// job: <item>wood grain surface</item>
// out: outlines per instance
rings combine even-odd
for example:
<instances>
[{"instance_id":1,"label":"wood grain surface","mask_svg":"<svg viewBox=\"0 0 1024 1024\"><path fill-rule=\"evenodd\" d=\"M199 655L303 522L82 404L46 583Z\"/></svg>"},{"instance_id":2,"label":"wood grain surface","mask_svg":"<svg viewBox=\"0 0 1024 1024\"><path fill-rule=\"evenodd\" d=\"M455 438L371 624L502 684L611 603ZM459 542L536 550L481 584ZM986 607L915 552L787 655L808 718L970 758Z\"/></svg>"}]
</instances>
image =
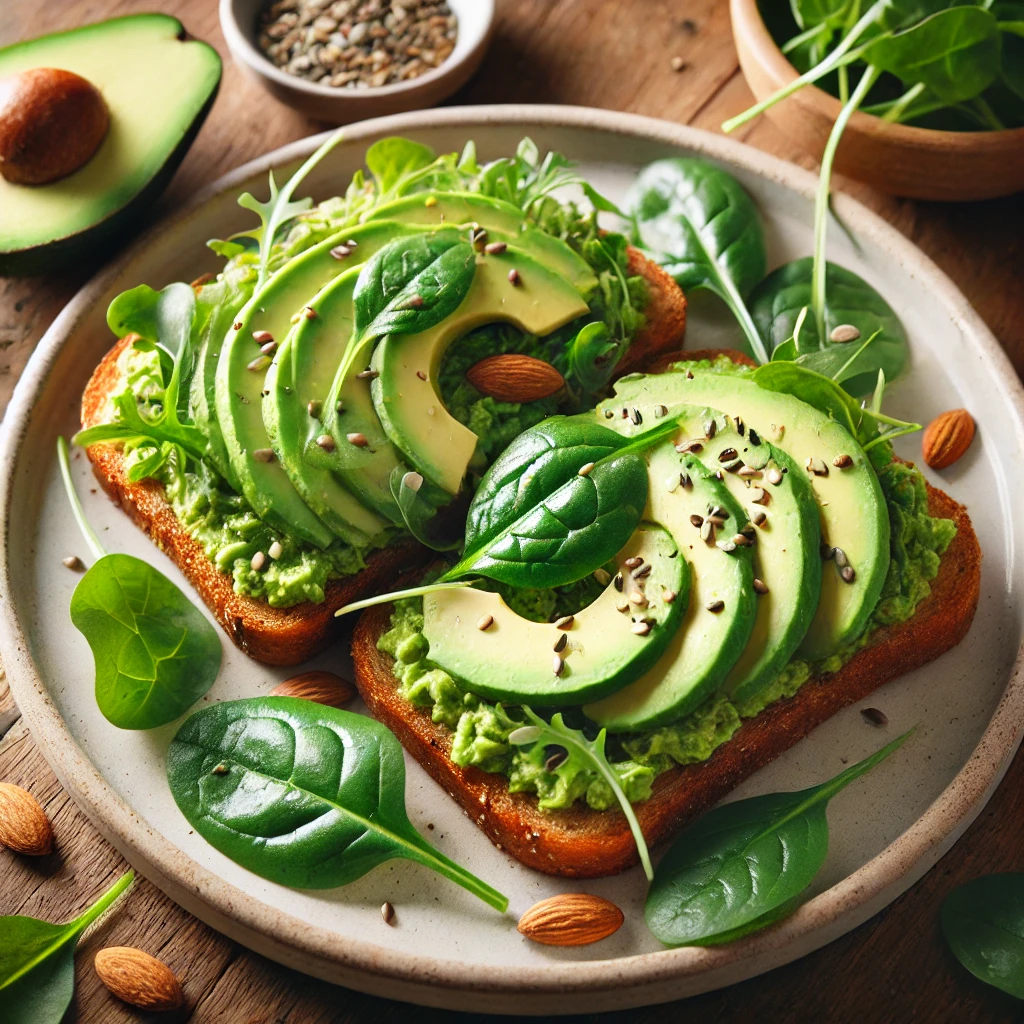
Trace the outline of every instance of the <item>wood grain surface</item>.
<instances>
[{"instance_id":1,"label":"wood grain surface","mask_svg":"<svg viewBox=\"0 0 1024 1024\"><path fill-rule=\"evenodd\" d=\"M666 1006L599 1016L608 1022L701 1020L727 1024L750 1021L914 1022L1020 1021L1020 1004L973 980L944 947L938 928L938 906L952 887L980 874L1024 869L1024 756L1018 756L993 799L963 838L922 881L870 922L803 960L729 989ZM639 112L713 130L751 102L732 44L726 0L498 0L499 22L492 49L480 73L452 102L571 103ZM202 925L141 879L118 912L79 950L75 1002L66 1020L89 1024L143 1019L107 993L91 968L92 955L105 945L137 945L165 960L182 980L188 1004L181 1014L159 1019L254 1024L368 1021L412 1024L470 1018L369 997L309 979L257 956ZM157 7L180 17L191 33L214 44L225 58L225 76L217 105L155 214L170 210L204 183L250 158L321 128L270 99L230 63L210 0L0 0L0 45L117 14ZM996 334L1020 374L1024 367L1024 196L954 207L888 198L861 185L838 181L921 247L951 276ZM0 850L0 914L24 913L62 921L80 911L126 867L117 852L102 841L60 787L21 720L0 677L0 779L22 784L41 800L55 825L57 852L37 861ZM0 280L0 409L4 408L32 349L63 305L96 268L84 266L59 276ZM752 145L813 167L763 118L738 134Z\"/></svg>"}]
</instances>

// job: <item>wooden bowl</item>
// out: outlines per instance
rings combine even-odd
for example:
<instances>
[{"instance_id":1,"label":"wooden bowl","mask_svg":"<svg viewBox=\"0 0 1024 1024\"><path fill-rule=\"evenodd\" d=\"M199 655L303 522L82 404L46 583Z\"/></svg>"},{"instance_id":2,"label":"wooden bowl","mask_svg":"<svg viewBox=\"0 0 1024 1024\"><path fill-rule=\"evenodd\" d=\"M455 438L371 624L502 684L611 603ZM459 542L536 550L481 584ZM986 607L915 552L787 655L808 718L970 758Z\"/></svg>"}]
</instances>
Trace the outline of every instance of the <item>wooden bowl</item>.
<instances>
[{"instance_id":1,"label":"wooden bowl","mask_svg":"<svg viewBox=\"0 0 1024 1024\"><path fill-rule=\"evenodd\" d=\"M835 170L892 194L924 200L955 201L978 200L1005 196L1024 189L1024 128L985 132L940 131L884 122L879 118L858 112L851 117L836 155ZM730 0L733 34L742 70L753 93L760 102L799 76L773 39L759 12L757 0ZM811 84L768 110L766 115L800 147L819 159L842 105L837 99Z\"/></svg>"}]
</instances>

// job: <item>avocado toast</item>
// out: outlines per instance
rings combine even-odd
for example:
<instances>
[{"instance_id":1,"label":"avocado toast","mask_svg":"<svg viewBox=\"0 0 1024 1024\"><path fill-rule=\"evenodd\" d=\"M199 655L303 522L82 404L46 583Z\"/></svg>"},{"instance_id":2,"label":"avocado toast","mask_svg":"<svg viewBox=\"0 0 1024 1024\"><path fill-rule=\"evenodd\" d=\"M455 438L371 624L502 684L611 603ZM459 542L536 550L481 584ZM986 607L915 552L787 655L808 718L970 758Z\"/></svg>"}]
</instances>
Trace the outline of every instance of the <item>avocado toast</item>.
<instances>
[{"instance_id":1,"label":"avocado toast","mask_svg":"<svg viewBox=\"0 0 1024 1024\"><path fill-rule=\"evenodd\" d=\"M670 531L691 568L690 587L672 600L688 602L686 617L651 668L618 677L604 697L590 703L563 696L565 675L545 663L546 694L531 695L534 706L554 705L587 734L606 728L608 759L632 803L649 845L668 837L836 712L886 682L933 660L964 638L976 610L980 584L980 548L964 508L879 444L868 454L842 425L793 396L760 387L745 355L694 353L666 358L663 372L624 379L592 416L632 436L641 436L652 421L674 419L679 430L645 454L651 477L644 517ZM554 748L519 750L509 738L522 723L498 652L490 663L450 654L444 633L453 627L442 592L365 611L353 637L357 686L370 709L499 846L538 871L573 877L603 877L637 862L637 849L626 819L599 778ZM622 558L596 575L619 600L621 626L572 645L566 661L583 660L634 634L629 628L669 595L660 581L631 596L640 568ZM562 630L571 644L587 627L593 588L535 603L548 620L545 648ZM519 619L540 617L513 596L502 606L479 594L487 618L510 624L511 650L523 650ZM459 590L461 619L472 628L478 609ZM477 635L500 645L501 631L492 623Z\"/></svg>"},{"instance_id":2,"label":"avocado toast","mask_svg":"<svg viewBox=\"0 0 1024 1024\"><path fill-rule=\"evenodd\" d=\"M517 188L487 186L501 160L480 168L470 145L462 155L441 156L405 139L385 139L366 154L372 180L357 174L345 195L293 213L275 242L261 246L258 232L210 244L229 260L219 275L195 281L193 305L175 352L170 312L189 305L182 286L133 289L114 302L107 320L120 339L94 372L82 399L83 442L103 487L179 566L236 644L259 661L289 666L308 659L332 641L336 609L360 597L386 589L399 573L431 557L414 533L449 519L485 467L520 430L556 411L584 409L607 381L679 346L685 327L685 297L669 276L620 237L598 232L595 215L548 197L547 188L573 176L524 144L516 158ZM468 385L464 371L490 355L528 352L557 367L565 386L541 400L502 403ZM385 314L399 320L454 292L453 307L412 325L392 324L339 375L354 325L375 297L362 270L378 267L377 288L392 288L418 246L427 256L406 296L387 295ZM583 359L574 340L584 327L601 329L600 346ZM180 369L178 415L165 409L175 374Z\"/></svg>"}]
</instances>

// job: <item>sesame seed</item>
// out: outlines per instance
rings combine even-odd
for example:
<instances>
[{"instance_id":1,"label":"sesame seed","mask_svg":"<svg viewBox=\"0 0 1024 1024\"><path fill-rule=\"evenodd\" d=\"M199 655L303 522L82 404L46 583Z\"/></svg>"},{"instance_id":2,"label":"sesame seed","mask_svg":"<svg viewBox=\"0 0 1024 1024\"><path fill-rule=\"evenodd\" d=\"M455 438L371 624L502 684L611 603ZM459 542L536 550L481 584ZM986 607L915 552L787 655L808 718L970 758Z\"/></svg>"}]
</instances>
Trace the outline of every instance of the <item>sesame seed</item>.
<instances>
[{"instance_id":1,"label":"sesame seed","mask_svg":"<svg viewBox=\"0 0 1024 1024\"><path fill-rule=\"evenodd\" d=\"M419 492L424 481L423 476L417 472L413 471L409 471L404 474L402 478L402 485L415 492Z\"/></svg>"},{"instance_id":2,"label":"sesame seed","mask_svg":"<svg viewBox=\"0 0 1024 1024\"><path fill-rule=\"evenodd\" d=\"M778 486L782 481L783 477L781 471L775 467L771 467L766 474L766 478L771 485Z\"/></svg>"},{"instance_id":3,"label":"sesame seed","mask_svg":"<svg viewBox=\"0 0 1024 1024\"><path fill-rule=\"evenodd\" d=\"M259 572L264 566L266 559L264 552L258 550L252 557L250 563L252 570Z\"/></svg>"},{"instance_id":4,"label":"sesame seed","mask_svg":"<svg viewBox=\"0 0 1024 1024\"><path fill-rule=\"evenodd\" d=\"M553 650L557 653L561 652L566 646L568 642L568 638L567 633L562 632L554 643Z\"/></svg>"},{"instance_id":5,"label":"sesame seed","mask_svg":"<svg viewBox=\"0 0 1024 1024\"><path fill-rule=\"evenodd\" d=\"M332 452L336 450L336 445L333 437L329 434L322 434L316 438L316 443L320 448L326 452Z\"/></svg>"},{"instance_id":6,"label":"sesame seed","mask_svg":"<svg viewBox=\"0 0 1024 1024\"><path fill-rule=\"evenodd\" d=\"M384 923L390 925L395 920L395 912L391 902L384 902L381 907L381 913Z\"/></svg>"},{"instance_id":7,"label":"sesame seed","mask_svg":"<svg viewBox=\"0 0 1024 1024\"><path fill-rule=\"evenodd\" d=\"M676 591L669 589L665 589L662 594L662 601L666 604L670 604L674 602L678 595Z\"/></svg>"},{"instance_id":8,"label":"sesame seed","mask_svg":"<svg viewBox=\"0 0 1024 1024\"><path fill-rule=\"evenodd\" d=\"M260 351L262 354L270 356L274 354L277 348L277 343L274 341L270 341L261 346Z\"/></svg>"},{"instance_id":9,"label":"sesame seed","mask_svg":"<svg viewBox=\"0 0 1024 1024\"><path fill-rule=\"evenodd\" d=\"M379 376L379 372L372 369L367 369L356 374L357 379L373 380Z\"/></svg>"},{"instance_id":10,"label":"sesame seed","mask_svg":"<svg viewBox=\"0 0 1024 1024\"><path fill-rule=\"evenodd\" d=\"M708 440L712 440L717 434L717 422L712 418L704 423L703 427L705 436Z\"/></svg>"},{"instance_id":11,"label":"sesame seed","mask_svg":"<svg viewBox=\"0 0 1024 1024\"><path fill-rule=\"evenodd\" d=\"M270 463L274 461L276 456L272 448L262 448L253 450L252 455L253 459L262 463Z\"/></svg>"},{"instance_id":12,"label":"sesame seed","mask_svg":"<svg viewBox=\"0 0 1024 1024\"><path fill-rule=\"evenodd\" d=\"M770 495L764 488L758 487L752 487L750 490L750 500L756 504L767 504L770 499Z\"/></svg>"},{"instance_id":13,"label":"sesame seed","mask_svg":"<svg viewBox=\"0 0 1024 1024\"><path fill-rule=\"evenodd\" d=\"M848 454L839 454L833 461L833 466L842 469L849 468L853 463L852 457Z\"/></svg>"},{"instance_id":14,"label":"sesame seed","mask_svg":"<svg viewBox=\"0 0 1024 1024\"><path fill-rule=\"evenodd\" d=\"M564 660L562 656L556 653L553 657L552 662L552 666L553 672L556 677L561 676L564 668Z\"/></svg>"},{"instance_id":15,"label":"sesame seed","mask_svg":"<svg viewBox=\"0 0 1024 1024\"><path fill-rule=\"evenodd\" d=\"M574 615L568 615L560 618L554 623L556 629L563 630L569 630L574 624Z\"/></svg>"},{"instance_id":16,"label":"sesame seed","mask_svg":"<svg viewBox=\"0 0 1024 1024\"><path fill-rule=\"evenodd\" d=\"M480 617L477 622L476 628L481 631L487 631L493 624L494 620L492 615L487 614Z\"/></svg>"},{"instance_id":17,"label":"sesame seed","mask_svg":"<svg viewBox=\"0 0 1024 1024\"><path fill-rule=\"evenodd\" d=\"M428 380L427 374L421 370L417 370L416 373L417 378L425 382Z\"/></svg>"},{"instance_id":18,"label":"sesame seed","mask_svg":"<svg viewBox=\"0 0 1024 1024\"><path fill-rule=\"evenodd\" d=\"M330 256L338 260L348 257L351 253L351 248L343 243L334 247L330 251Z\"/></svg>"},{"instance_id":19,"label":"sesame seed","mask_svg":"<svg viewBox=\"0 0 1024 1024\"><path fill-rule=\"evenodd\" d=\"M309 306L305 306L303 312L304 317L311 320L317 318L316 310Z\"/></svg>"},{"instance_id":20,"label":"sesame seed","mask_svg":"<svg viewBox=\"0 0 1024 1024\"><path fill-rule=\"evenodd\" d=\"M346 438L349 443L356 447L363 448L367 447L369 443L365 435L359 432L354 432L346 434Z\"/></svg>"},{"instance_id":21,"label":"sesame seed","mask_svg":"<svg viewBox=\"0 0 1024 1024\"><path fill-rule=\"evenodd\" d=\"M484 247L485 254L494 255L499 255L505 252L507 248L507 244L503 241L489 242Z\"/></svg>"},{"instance_id":22,"label":"sesame seed","mask_svg":"<svg viewBox=\"0 0 1024 1024\"><path fill-rule=\"evenodd\" d=\"M753 581L753 588L756 593L760 595L768 594L769 590L768 586L761 580L756 577Z\"/></svg>"},{"instance_id":23,"label":"sesame seed","mask_svg":"<svg viewBox=\"0 0 1024 1024\"><path fill-rule=\"evenodd\" d=\"M762 527L767 520L767 513L763 510L759 510L755 512L751 521L756 527Z\"/></svg>"},{"instance_id":24,"label":"sesame seed","mask_svg":"<svg viewBox=\"0 0 1024 1024\"><path fill-rule=\"evenodd\" d=\"M233 324L233 328L236 332L237 331L241 330L243 326L243 322L236 322Z\"/></svg>"},{"instance_id":25,"label":"sesame seed","mask_svg":"<svg viewBox=\"0 0 1024 1024\"><path fill-rule=\"evenodd\" d=\"M62 564L69 569L78 572L84 571L85 565L78 556L69 556L62 559Z\"/></svg>"},{"instance_id":26,"label":"sesame seed","mask_svg":"<svg viewBox=\"0 0 1024 1024\"><path fill-rule=\"evenodd\" d=\"M310 417L315 418L319 418L322 411L322 402L319 400L312 400L307 403L307 411Z\"/></svg>"},{"instance_id":27,"label":"sesame seed","mask_svg":"<svg viewBox=\"0 0 1024 1024\"><path fill-rule=\"evenodd\" d=\"M721 612L724 608L724 601L720 599L715 599L708 602L705 607L709 611L713 613Z\"/></svg>"},{"instance_id":28,"label":"sesame seed","mask_svg":"<svg viewBox=\"0 0 1024 1024\"><path fill-rule=\"evenodd\" d=\"M645 636L649 634L651 629L650 623L646 621L640 621L632 623L631 630L633 634L640 636Z\"/></svg>"},{"instance_id":29,"label":"sesame seed","mask_svg":"<svg viewBox=\"0 0 1024 1024\"><path fill-rule=\"evenodd\" d=\"M704 518L698 514L691 514L689 518L690 523L696 528L700 528L704 522Z\"/></svg>"},{"instance_id":30,"label":"sesame seed","mask_svg":"<svg viewBox=\"0 0 1024 1024\"><path fill-rule=\"evenodd\" d=\"M726 448L721 451L718 456L718 461L723 463L735 461L738 457L737 449L729 447L731 448Z\"/></svg>"},{"instance_id":31,"label":"sesame seed","mask_svg":"<svg viewBox=\"0 0 1024 1024\"><path fill-rule=\"evenodd\" d=\"M227 765L220 763L211 769L211 774L221 776L229 773L229 769Z\"/></svg>"},{"instance_id":32,"label":"sesame seed","mask_svg":"<svg viewBox=\"0 0 1024 1024\"><path fill-rule=\"evenodd\" d=\"M666 406L662 404L654 406L654 414L655 418L662 418L667 414L668 410Z\"/></svg>"},{"instance_id":33,"label":"sesame seed","mask_svg":"<svg viewBox=\"0 0 1024 1024\"><path fill-rule=\"evenodd\" d=\"M247 369L252 372L259 372L264 370L269 366L272 361L271 356L264 354L257 357L247 364Z\"/></svg>"},{"instance_id":34,"label":"sesame seed","mask_svg":"<svg viewBox=\"0 0 1024 1024\"><path fill-rule=\"evenodd\" d=\"M514 286L518 286L521 282L521 277L519 272L516 268L512 268L508 274L508 281Z\"/></svg>"},{"instance_id":35,"label":"sesame seed","mask_svg":"<svg viewBox=\"0 0 1024 1024\"><path fill-rule=\"evenodd\" d=\"M827 477L829 473L828 467L821 458L809 457L806 461L806 469L815 476L822 477Z\"/></svg>"},{"instance_id":36,"label":"sesame seed","mask_svg":"<svg viewBox=\"0 0 1024 1024\"><path fill-rule=\"evenodd\" d=\"M261 345L275 340L272 334L265 330L259 330L252 333L253 340Z\"/></svg>"},{"instance_id":37,"label":"sesame seed","mask_svg":"<svg viewBox=\"0 0 1024 1024\"><path fill-rule=\"evenodd\" d=\"M861 713L866 722L880 728L888 724L888 718L881 710L873 707L861 709Z\"/></svg>"},{"instance_id":38,"label":"sesame seed","mask_svg":"<svg viewBox=\"0 0 1024 1024\"><path fill-rule=\"evenodd\" d=\"M730 553L735 552L737 545L734 540L726 540L717 542L716 546L725 553Z\"/></svg>"},{"instance_id":39,"label":"sesame seed","mask_svg":"<svg viewBox=\"0 0 1024 1024\"><path fill-rule=\"evenodd\" d=\"M624 566L628 569L633 570L639 568L644 563L644 559L639 556L633 556L625 559Z\"/></svg>"},{"instance_id":40,"label":"sesame seed","mask_svg":"<svg viewBox=\"0 0 1024 1024\"><path fill-rule=\"evenodd\" d=\"M612 577L604 568L599 567L592 574L595 580L601 585L606 586L611 581Z\"/></svg>"},{"instance_id":41,"label":"sesame seed","mask_svg":"<svg viewBox=\"0 0 1024 1024\"><path fill-rule=\"evenodd\" d=\"M856 326L849 324L841 324L832 329L829 335L830 342L839 343L848 343L856 340L861 337L861 332Z\"/></svg>"},{"instance_id":42,"label":"sesame seed","mask_svg":"<svg viewBox=\"0 0 1024 1024\"><path fill-rule=\"evenodd\" d=\"M639 607L647 607L648 603L647 599L643 593L637 589L635 589L629 593L629 599L630 603Z\"/></svg>"},{"instance_id":43,"label":"sesame seed","mask_svg":"<svg viewBox=\"0 0 1024 1024\"><path fill-rule=\"evenodd\" d=\"M856 575L855 571L852 566L847 565L840 570L840 576L843 581L847 583L851 583L854 582Z\"/></svg>"},{"instance_id":44,"label":"sesame seed","mask_svg":"<svg viewBox=\"0 0 1024 1024\"><path fill-rule=\"evenodd\" d=\"M592 472L595 467L595 462L589 462L582 466L578 471L578 476L587 477Z\"/></svg>"}]
</instances>

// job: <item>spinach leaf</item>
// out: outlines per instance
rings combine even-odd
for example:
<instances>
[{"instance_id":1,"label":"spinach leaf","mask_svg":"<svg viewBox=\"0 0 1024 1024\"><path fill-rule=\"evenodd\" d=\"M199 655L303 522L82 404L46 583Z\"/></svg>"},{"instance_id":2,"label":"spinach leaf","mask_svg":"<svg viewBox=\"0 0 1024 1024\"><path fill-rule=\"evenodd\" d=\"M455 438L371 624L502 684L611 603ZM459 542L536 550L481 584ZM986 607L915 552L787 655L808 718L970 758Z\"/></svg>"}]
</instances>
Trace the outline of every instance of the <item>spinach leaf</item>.
<instances>
[{"instance_id":1,"label":"spinach leaf","mask_svg":"<svg viewBox=\"0 0 1024 1024\"><path fill-rule=\"evenodd\" d=\"M768 925L792 910L821 867L828 849L827 803L835 794L889 756L909 737L909 732L824 784L799 792L771 794L719 806L680 834L659 864L647 897L645 916L649 928L660 941L669 946L716 944L734 940Z\"/></svg>"},{"instance_id":2,"label":"spinach leaf","mask_svg":"<svg viewBox=\"0 0 1024 1024\"><path fill-rule=\"evenodd\" d=\"M766 273L765 237L756 208L747 193L731 175L709 163L690 158L671 158L655 161L642 171L627 197L627 206L633 218L635 238L675 279L683 289L704 288L720 296L730 308L744 332L751 350L761 363L769 359L745 305L744 299Z\"/></svg>"},{"instance_id":3,"label":"spinach leaf","mask_svg":"<svg viewBox=\"0 0 1024 1024\"><path fill-rule=\"evenodd\" d=\"M462 536L442 537L438 530L437 515L438 509L422 495L423 478L421 474L407 470L402 466L396 466L390 475L389 486L407 528L414 538L425 546L437 551L453 550L462 544Z\"/></svg>"},{"instance_id":4,"label":"spinach leaf","mask_svg":"<svg viewBox=\"0 0 1024 1024\"><path fill-rule=\"evenodd\" d=\"M106 554L86 520L70 476L66 441L58 439L58 452L64 483L78 523L97 560L78 583L71 600L70 619L88 642L95 661L95 693L100 712L115 726L126 729L149 729L164 725L179 717L212 686L221 665L222 649L217 631L175 584L148 563L125 554Z\"/></svg>"},{"instance_id":5,"label":"spinach leaf","mask_svg":"<svg viewBox=\"0 0 1024 1024\"><path fill-rule=\"evenodd\" d=\"M807 317L799 332L794 358L799 362L828 376L856 353L857 344L830 342L829 335L838 325L852 325L860 331L862 341L877 331L881 332L845 371L843 385L852 395L863 395L873 387L879 369L883 369L888 379L894 379L906 363L909 347L906 333L897 315L881 295L857 274L833 263L827 263L825 277L824 338L820 335L813 317ZM804 258L786 264L772 272L753 291L749 300L750 313L768 352L772 353L792 336L801 310L812 305L813 258Z\"/></svg>"},{"instance_id":6,"label":"spinach leaf","mask_svg":"<svg viewBox=\"0 0 1024 1024\"><path fill-rule=\"evenodd\" d=\"M958 887L948 895L941 909L940 918L942 930L955 956L974 976L1018 999L1024 999L1024 873L1006 873L980 877Z\"/></svg>"},{"instance_id":7,"label":"spinach leaf","mask_svg":"<svg viewBox=\"0 0 1024 1024\"><path fill-rule=\"evenodd\" d=\"M979 96L998 77L1000 66L1000 35L996 19L989 11L973 6L957 6L934 14L905 31L883 36L868 47L862 58L869 64L896 75L907 85L921 84L947 104L953 104Z\"/></svg>"},{"instance_id":8,"label":"spinach leaf","mask_svg":"<svg viewBox=\"0 0 1024 1024\"><path fill-rule=\"evenodd\" d=\"M606 730L602 728L594 740L590 740L582 731L573 729L565 724L561 713L554 714L550 722L545 721L526 705L521 708L529 723L509 734L509 742L516 746L527 746L537 743L545 745L555 744L565 749L570 760L578 760L598 773L608 784L615 796L626 818L636 843L642 866L649 882L653 880L654 876L648 848L637 818L616 774L609 764L605 752Z\"/></svg>"},{"instance_id":9,"label":"spinach leaf","mask_svg":"<svg viewBox=\"0 0 1024 1024\"><path fill-rule=\"evenodd\" d=\"M134 874L130 870L104 893L82 914L66 924L56 925L32 917L19 915L0 918L0 998L5 1024L59 1024L72 999L74 987L74 955L77 944L85 930L104 915L133 882Z\"/></svg>"},{"instance_id":10,"label":"spinach leaf","mask_svg":"<svg viewBox=\"0 0 1024 1024\"><path fill-rule=\"evenodd\" d=\"M404 178L431 165L435 159L435 152L429 147L415 141L401 137L387 137L377 141L368 148L365 157L366 166L373 176L380 194L388 193Z\"/></svg>"},{"instance_id":11,"label":"spinach leaf","mask_svg":"<svg viewBox=\"0 0 1024 1024\"><path fill-rule=\"evenodd\" d=\"M220 703L198 710L184 722L168 750L168 780L173 797L191 826L219 851L252 872L279 884L302 889L332 888L352 882L376 866L396 857L426 865L504 913L508 899L436 850L410 825L405 808L405 766L401 745L387 729L370 718L291 697L261 697Z\"/></svg>"},{"instance_id":12,"label":"spinach leaf","mask_svg":"<svg viewBox=\"0 0 1024 1024\"><path fill-rule=\"evenodd\" d=\"M603 389L610 379L619 360L628 343L623 339L615 339L606 323L599 321L583 325L569 344L566 354L567 377L579 385L585 393L591 394Z\"/></svg>"},{"instance_id":13,"label":"spinach leaf","mask_svg":"<svg viewBox=\"0 0 1024 1024\"><path fill-rule=\"evenodd\" d=\"M532 509L545 498L576 477L581 467L591 462L595 463L624 447L627 442L622 435L591 421L589 417L575 418L556 416L548 419L519 435L486 472L469 508L465 532L467 549L479 546L495 538L507 525Z\"/></svg>"},{"instance_id":14,"label":"spinach leaf","mask_svg":"<svg viewBox=\"0 0 1024 1024\"><path fill-rule=\"evenodd\" d=\"M833 28L839 28L844 22L851 4L849 0L791 0L791 6L794 18L801 29L807 29L822 25L826 25Z\"/></svg>"}]
</instances>

